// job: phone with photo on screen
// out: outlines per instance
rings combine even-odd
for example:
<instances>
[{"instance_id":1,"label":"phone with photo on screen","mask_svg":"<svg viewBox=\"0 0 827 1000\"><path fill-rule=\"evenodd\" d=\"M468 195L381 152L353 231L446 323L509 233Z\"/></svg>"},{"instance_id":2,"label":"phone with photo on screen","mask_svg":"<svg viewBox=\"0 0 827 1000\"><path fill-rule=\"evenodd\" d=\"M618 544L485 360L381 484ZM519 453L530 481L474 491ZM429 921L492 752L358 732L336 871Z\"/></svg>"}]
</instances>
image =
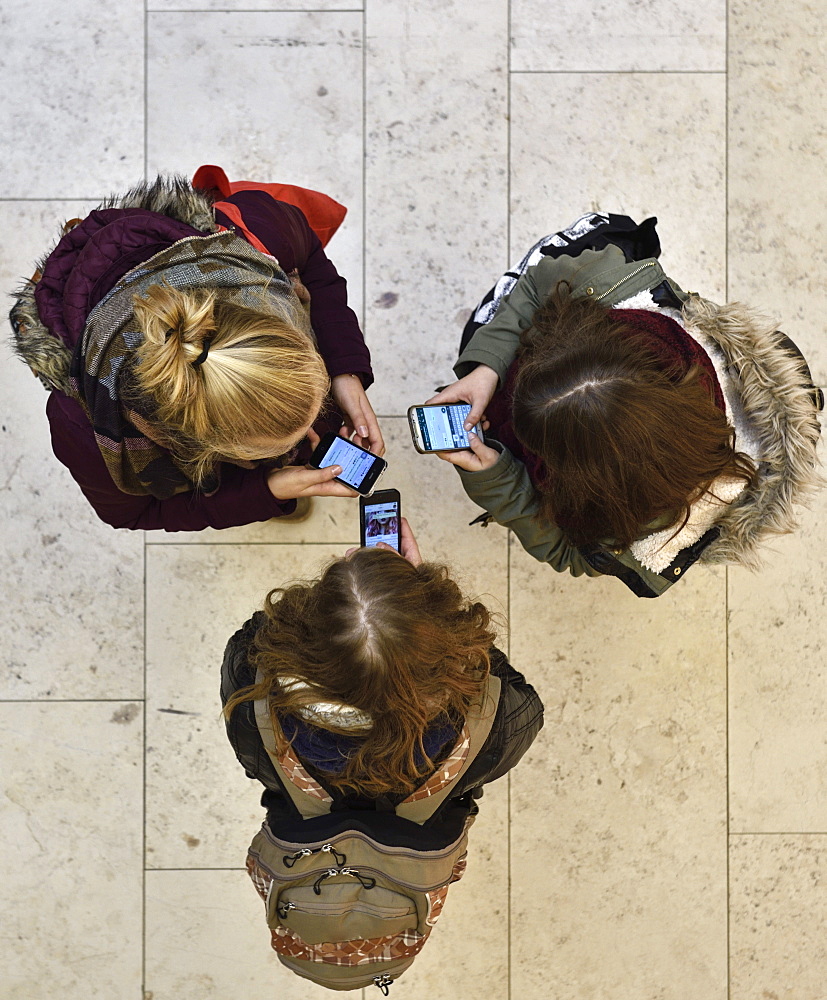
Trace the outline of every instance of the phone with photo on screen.
<instances>
[{"instance_id":1,"label":"phone with photo on screen","mask_svg":"<svg viewBox=\"0 0 827 1000\"><path fill-rule=\"evenodd\" d=\"M360 497L360 511L361 543L362 547L372 547L382 542L401 553L401 514L400 495L397 490L389 489L376 492L370 498Z\"/></svg>"},{"instance_id":2,"label":"phone with photo on screen","mask_svg":"<svg viewBox=\"0 0 827 1000\"><path fill-rule=\"evenodd\" d=\"M433 404L409 407L408 416L414 447L421 453L430 453L440 451L454 451L465 450L470 447L469 439L464 424L471 410L471 404L464 402ZM481 426L477 424L472 430L480 439L484 440Z\"/></svg>"},{"instance_id":3,"label":"phone with photo on screen","mask_svg":"<svg viewBox=\"0 0 827 1000\"><path fill-rule=\"evenodd\" d=\"M343 471L336 479L365 496L370 495L387 467L387 461L333 432L325 434L311 456L308 464L315 468L324 468L333 465L340 465Z\"/></svg>"}]
</instances>

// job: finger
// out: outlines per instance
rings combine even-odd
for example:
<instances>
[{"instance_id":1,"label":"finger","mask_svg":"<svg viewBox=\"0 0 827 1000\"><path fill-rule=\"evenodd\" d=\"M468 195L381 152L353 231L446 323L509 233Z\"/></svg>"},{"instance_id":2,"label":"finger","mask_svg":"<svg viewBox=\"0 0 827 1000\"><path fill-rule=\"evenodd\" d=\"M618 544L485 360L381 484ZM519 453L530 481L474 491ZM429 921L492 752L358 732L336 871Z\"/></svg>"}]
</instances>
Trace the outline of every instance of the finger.
<instances>
[{"instance_id":1,"label":"finger","mask_svg":"<svg viewBox=\"0 0 827 1000\"><path fill-rule=\"evenodd\" d=\"M312 449L316 450L314 449L319 445L321 438L315 431L311 426L306 434L306 438Z\"/></svg>"},{"instance_id":2,"label":"finger","mask_svg":"<svg viewBox=\"0 0 827 1000\"><path fill-rule=\"evenodd\" d=\"M455 388L458 383L453 383L426 401L423 405L431 405L439 403L460 401L461 395Z\"/></svg>"},{"instance_id":3,"label":"finger","mask_svg":"<svg viewBox=\"0 0 827 1000\"><path fill-rule=\"evenodd\" d=\"M465 429L469 431L479 423L483 418L487 401L477 400L479 401L471 401L471 409L465 420L464 425Z\"/></svg>"},{"instance_id":4,"label":"finger","mask_svg":"<svg viewBox=\"0 0 827 1000\"><path fill-rule=\"evenodd\" d=\"M479 468L479 460L476 455L467 450L453 452L438 452L436 453L439 458L451 464L469 471L473 471Z\"/></svg>"},{"instance_id":5,"label":"finger","mask_svg":"<svg viewBox=\"0 0 827 1000\"><path fill-rule=\"evenodd\" d=\"M419 548L409 523L404 516L401 520L401 547L403 556L416 567L422 562L422 559Z\"/></svg>"},{"instance_id":6,"label":"finger","mask_svg":"<svg viewBox=\"0 0 827 1000\"><path fill-rule=\"evenodd\" d=\"M320 469L306 468L301 470L298 479L299 485L303 488L332 481L344 471L340 465L332 465Z\"/></svg>"},{"instance_id":7,"label":"finger","mask_svg":"<svg viewBox=\"0 0 827 1000\"><path fill-rule=\"evenodd\" d=\"M347 558L351 556L356 552L360 551L361 550L357 547L351 547L346 551L345 556Z\"/></svg>"},{"instance_id":8,"label":"finger","mask_svg":"<svg viewBox=\"0 0 827 1000\"><path fill-rule=\"evenodd\" d=\"M474 431L469 431L468 436L470 448L473 453L479 457L485 452L492 450L484 444L480 437Z\"/></svg>"}]
</instances>

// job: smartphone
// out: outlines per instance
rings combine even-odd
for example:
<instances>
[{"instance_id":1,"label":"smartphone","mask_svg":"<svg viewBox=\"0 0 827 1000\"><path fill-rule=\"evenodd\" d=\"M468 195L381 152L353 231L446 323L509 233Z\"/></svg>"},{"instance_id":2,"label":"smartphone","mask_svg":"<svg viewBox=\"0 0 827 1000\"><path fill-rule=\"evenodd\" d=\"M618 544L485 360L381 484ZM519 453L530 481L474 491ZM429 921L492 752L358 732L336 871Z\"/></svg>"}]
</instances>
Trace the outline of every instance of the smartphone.
<instances>
[{"instance_id":1,"label":"smartphone","mask_svg":"<svg viewBox=\"0 0 827 1000\"><path fill-rule=\"evenodd\" d=\"M455 451L467 449L471 446L464 425L472 405L463 401L456 403L434 404L409 407L408 416L414 446L421 453L440 451ZM483 440L482 428L478 423L472 430Z\"/></svg>"},{"instance_id":2,"label":"smartphone","mask_svg":"<svg viewBox=\"0 0 827 1000\"><path fill-rule=\"evenodd\" d=\"M336 479L365 496L370 495L387 467L386 461L335 433L330 431L322 439L310 458L309 463L312 467L322 468L334 465L342 466L343 471Z\"/></svg>"},{"instance_id":3,"label":"smartphone","mask_svg":"<svg viewBox=\"0 0 827 1000\"><path fill-rule=\"evenodd\" d=\"M368 499L360 497L361 546L371 547L383 542L401 553L401 514L400 495L397 490L387 489L375 493Z\"/></svg>"}]
</instances>

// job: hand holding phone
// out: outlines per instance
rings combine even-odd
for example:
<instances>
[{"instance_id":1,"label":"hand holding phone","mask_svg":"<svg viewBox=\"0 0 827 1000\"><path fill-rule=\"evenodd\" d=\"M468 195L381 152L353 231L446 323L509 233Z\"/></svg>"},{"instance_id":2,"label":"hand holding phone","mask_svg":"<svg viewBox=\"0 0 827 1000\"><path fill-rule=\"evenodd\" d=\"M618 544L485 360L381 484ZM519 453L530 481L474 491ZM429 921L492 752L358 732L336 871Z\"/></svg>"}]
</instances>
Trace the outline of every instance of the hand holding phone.
<instances>
[{"instance_id":1,"label":"hand holding phone","mask_svg":"<svg viewBox=\"0 0 827 1000\"><path fill-rule=\"evenodd\" d=\"M467 419L467 429L471 429L483 420L485 411L499 384L499 376L495 370L484 364L480 364L467 375L445 388L427 401L426 405L441 404L463 401L472 404Z\"/></svg>"},{"instance_id":2,"label":"hand holding phone","mask_svg":"<svg viewBox=\"0 0 827 1000\"><path fill-rule=\"evenodd\" d=\"M486 470L494 466L500 457L500 452L484 444L481 438L472 432L469 432L470 445L468 450L463 450L452 452L439 452L437 457L469 472L478 472Z\"/></svg>"},{"instance_id":3,"label":"hand holding phone","mask_svg":"<svg viewBox=\"0 0 827 1000\"><path fill-rule=\"evenodd\" d=\"M309 464L312 468L324 471L329 466L338 466L340 471L335 476L337 481L365 496L371 495L379 479L387 468L387 461L335 433L331 432L324 435L309 460Z\"/></svg>"},{"instance_id":4,"label":"hand holding phone","mask_svg":"<svg viewBox=\"0 0 827 1000\"><path fill-rule=\"evenodd\" d=\"M304 497L326 496L354 497L356 493L335 478L341 470L338 466L322 469L310 469L304 466L288 466L274 470L267 475L267 485L274 498L282 501Z\"/></svg>"}]
</instances>

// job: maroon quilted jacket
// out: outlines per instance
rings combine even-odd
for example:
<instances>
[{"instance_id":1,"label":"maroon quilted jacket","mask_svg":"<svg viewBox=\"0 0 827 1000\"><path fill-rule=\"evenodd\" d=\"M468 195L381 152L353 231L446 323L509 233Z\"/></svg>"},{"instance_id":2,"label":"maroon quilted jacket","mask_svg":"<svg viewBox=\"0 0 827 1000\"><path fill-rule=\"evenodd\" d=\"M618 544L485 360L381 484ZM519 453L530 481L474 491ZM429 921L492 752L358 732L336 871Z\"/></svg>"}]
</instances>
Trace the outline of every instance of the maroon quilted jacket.
<instances>
[{"instance_id":1,"label":"maroon quilted jacket","mask_svg":"<svg viewBox=\"0 0 827 1000\"><path fill-rule=\"evenodd\" d=\"M136 529L199 530L207 527L222 528L264 520L292 512L296 501L276 501L267 488L265 467L246 469L227 463L221 463L221 487L209 497L195 490L163 500L122 493L113 483L97 445L88 419L79 403L55 390L51 392L47 405L53 449L59 460L66 466L101 519L112 526ZM180 239L204 234L175 219L139 208L97 210L62 239L47 261L35 294L40 319L72 349L82 335L87 315L125 273ZM359 374L366 388L373 381L369 354L355 315L347 305L346 280L338 275L300 210L261 191L243 191L225 200L237 203L246 227L273 253L286 273L296 268L311 297L311 322L330 377L350 373ZM317 433L339 428L335 415L316 423ZM311 451L307 445L297 460L306 461ZM231 225L217 211L218 224Z\"/></svg>"}]
</instances>

